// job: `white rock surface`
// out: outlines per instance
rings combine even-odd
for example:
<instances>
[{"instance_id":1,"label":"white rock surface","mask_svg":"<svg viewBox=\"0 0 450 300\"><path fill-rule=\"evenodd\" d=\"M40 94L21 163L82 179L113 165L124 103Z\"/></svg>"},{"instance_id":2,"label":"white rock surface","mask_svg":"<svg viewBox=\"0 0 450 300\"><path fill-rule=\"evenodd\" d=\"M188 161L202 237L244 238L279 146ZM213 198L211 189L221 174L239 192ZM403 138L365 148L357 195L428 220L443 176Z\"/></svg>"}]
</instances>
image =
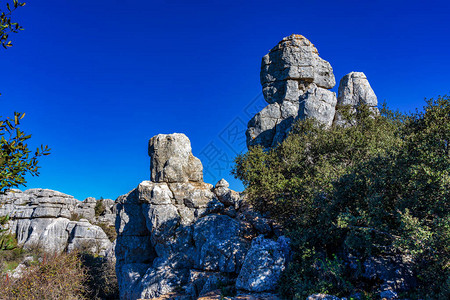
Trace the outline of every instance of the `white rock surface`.
<instances>
[{"instance_id":1,"label":"white rock surface","mask_svg":"<svg viewBox=\"0 0 450 300\"><path fill-rule=\"evenodd\" d=\"M236 288L242 290L253 292L261 292L272 291L276 289L281 273L285 268L286 256L285 257L284 245L281 238L280 243L278 243L270 239L266 239L262 235L253 240L251 247L247 254L242 268L236 282Z\"/></svg>"},{"instance_id":2,"label":"white rock surface","mask_svg":"<svg viewBox=\"0 0 450 300\"><path fill-rule=\"evenodd\" d=\"M0 196L0 216L10 215L8 226L11 233L15 234L18 244L26 248L39 247L48 252L62 252L87 247L97 254L104 255L111 247L111 243L106 235L100 227L91 224L88 220L70 221L70 218L75 216L88 218L91 222L96 222L95 211L96 199L88 198L82 202L77 200L72 196L56 191L45 189L30 189L23 192L19 190L11 190ZM105 223L115 224L114 204L111 199L106 206L110 213L105 212L104 216L109 219Z\"/></svg>"},{"instance_id":3,"label":"white rock surface","mask_svg":"<svg viewBox=\"0 0 450 300\"><path fill-rule=\"evenodd\" d=\"M160 134L150 139L149 144L149 154L151 157L151 179L155 182L178 182L199 181L203 181L202 165L199 159L192 155L190 141L184 134L175 133L170 135L164 134Z\"/></svg>"}]
</instances>

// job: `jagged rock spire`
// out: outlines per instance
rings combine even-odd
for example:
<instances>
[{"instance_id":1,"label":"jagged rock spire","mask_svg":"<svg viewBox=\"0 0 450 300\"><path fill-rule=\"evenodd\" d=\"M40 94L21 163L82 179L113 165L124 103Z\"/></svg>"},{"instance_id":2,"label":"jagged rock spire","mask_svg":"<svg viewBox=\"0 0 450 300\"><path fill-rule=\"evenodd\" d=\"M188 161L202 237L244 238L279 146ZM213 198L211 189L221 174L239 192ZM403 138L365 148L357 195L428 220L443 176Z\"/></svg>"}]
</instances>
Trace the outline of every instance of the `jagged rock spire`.
<instances>
[{"instance_id":1,"label":"jagged rock spire","mask_svg":"<svg viewBox=\"0 0 450 300\"><path fill-rule=\"evenodd\" d=\"M264 97L269 105L251 119L246 133L248 146L259 144L267 148L274 146L285 138L294 120L301 118L312 117L329 126L333 123L335 108L337 102L335 93L328 90L334 87L335 79L331 65L326 61L319 57L316 47L302 35L294 34L285 38L267 54L262 58L261 73L261 81Z\"/></svg>"},{"instance_id":2,"label":"jagged rock spire","mask_svg":"<svg viewBox=\"0 0 450 300\"><path fill-rule=\"evenodd\" d=\"M291 128L294 121L298 119L313 118L326 126L337 125L344 125L340 114L336 110L337 105L351 105L354 109L359 105L364 104L370 106L376 112L377 99L363 72L352 72L346 75L340 82L338 100L335 93L329 90L335 86L335 79L331 65L326 61L319 57L316 47L302 35L293 34L281 41L263 57L260 75L264 98L269 104L249 121L246 133L248 147L256 145L261 145L265 148L273 147L284 140Z\"/></svg>"}]
</instances>

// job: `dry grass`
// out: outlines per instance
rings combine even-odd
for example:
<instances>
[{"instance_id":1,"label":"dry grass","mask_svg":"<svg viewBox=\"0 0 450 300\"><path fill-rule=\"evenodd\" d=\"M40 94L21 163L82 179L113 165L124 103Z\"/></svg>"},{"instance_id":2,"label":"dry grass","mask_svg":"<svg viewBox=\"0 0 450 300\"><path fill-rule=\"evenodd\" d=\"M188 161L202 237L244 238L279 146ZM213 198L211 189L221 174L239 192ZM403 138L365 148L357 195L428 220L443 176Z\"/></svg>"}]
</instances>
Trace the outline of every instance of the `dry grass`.
<instances>
[{"instance_id":1,"label":"dry grass","mask_svg":"<svg viewBox=\"0 0 450 300\"><path fill-rule=\"evenodd\" d=\"M65 253L56 255L44 255L38 264L28 267L22 278L13 279L4 273L0 279L0 299L40 299L47 300L65 299L70 300L81 299L85 299L86 289L84 284L87 279L87 273L86 269L82 264L77 253Z\"/></svg>"}]
</instances>

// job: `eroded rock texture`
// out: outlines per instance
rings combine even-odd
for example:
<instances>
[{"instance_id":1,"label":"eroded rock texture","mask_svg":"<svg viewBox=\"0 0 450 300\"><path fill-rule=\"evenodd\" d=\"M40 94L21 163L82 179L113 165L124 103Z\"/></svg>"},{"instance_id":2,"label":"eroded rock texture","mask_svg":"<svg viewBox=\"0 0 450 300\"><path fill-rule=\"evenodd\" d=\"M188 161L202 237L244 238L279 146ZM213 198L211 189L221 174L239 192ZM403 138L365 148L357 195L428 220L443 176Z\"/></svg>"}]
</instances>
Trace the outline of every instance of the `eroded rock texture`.
<instances>
[{"instance_id":1,"label":"eroded rock texture","mask_svg":"<svg viewBox=\"0 0 450 300\"><path fill-rule=\"evenodd\" d=\"M121 299L148 299L175 292L182 293L186 299L194 299L218 288L221 283L234 284L239 276L244 284L238 285L240 289L256 292L271 291L279 277L279 271L284 269L285 253L281 249L281 244L266 238L274 236L271 222L252 210L244 201L241 194L229 189L228 184L225 180L219 181L215 187L202 181L202 163L192 155L189 139L184 134L156 135L149 141L149 153L151 160L151 181L145 181L139 184L137 188L118 198L116 228L118 235L116 247L116 270L119 282ZM264 253L266 257L265 261L259 261L255 258L249 258L248 253ZM251 260L252 267L242 268L246 260ZM275 271L269 277L265 272L273 266ZM252 282L258 282L257 288L253 287ZM259 236L257 244L251 241Z\"/></svg>"},{"instance_id":2,"label":"eroded rock texture","mask_svg":"<svg viewBox=\"0 0 450 300\"><path fill-rule=\"evenodd\" d=\"M160 134L150 139L149 144L149 154L151 157L151 180L155 182L186 182L190 181L199 182L203 181L203 168L200 160L192 155L190 141L184 134L173 133L175 134L168 135Z\"/></svg>"},{"instance_id":3,"label":"eroded rock texture","mask_svg":"<svg viewBox=\"0 0 450 300\"><path fill-rule=\"evenodd\" d=\"M347 125L347 122L343 118L339 111L339 107L344 106L349 106L352 113L357 110L358 106L363 105L368 106L373 112L378 113L378 109L377 107L378 103L377 98L374 92L369 83L365 74L361 72L351 72L342 78L339 85L337 106L338 105L335 117L334 124L339 125Z\"/></svg>"},{"instance_id":4,"label":"eroded rock texture","mask_svg":"<svg viewBox=\"0 0 450 300\"><path fill-rule=\"evenodd\" d=\"M246 133L248 146L259 144L266 148L274 146L284 139L294 121L299 118L312 117L329 126L333 123L336 103L336 94L328 90L335 86L335 78L330 64L326 61L319 57L317 49L308 39L300 35L292 35L285 38L266 55L262 58L261 73L261 81L264 97L269 105L251 119Z\"/></svg>"},{"instance_id":5,"label":"eroded rock texture","mask_svg":"<svg viewBox=\"0 0 450 300\"><path fill-rule=\"evenodd\" d=\"M364 74L360 72L353 72L345 76L340 83L338 100L335 93L329 90L335 86L335 79L331 65L320 57L316 48L308 39L301 35L294 34L285 38L267 54L263 57L260 75L264 98L269 104L249 121L246 133L248 147L258 145L268 148L273 147L284 140L289 132L294 121L298 119L312 118L327 126L340 125L342 120L341 116L336 117L336 104L357 106L362 104L366 104L372 107L376 107L377 103L376 97Z\"/></svg>"},{"instance_id":6,"label":"eroded rock texture","mask_svg":"<svg viewBox=\"0 0 450 300\"><path fill-rule=\"evenodd\" d=\"M95 198L88 198L82 202L77 200L73 197L56 191L45 189L30 189L23 192L19 190L11 190L0 196L0 216L9 215L10 220L7 225L10 232L16 236L18 243L26 248L38 247L49 252L61 252L84 248L103 255L111 248L111 243L101 227L89 223L97 220L94 209L96 202ZM106 213L102 216L108 219L115 215L113 207L107 207L111 213L108 217Z\"/></svg>"}]
</instances>

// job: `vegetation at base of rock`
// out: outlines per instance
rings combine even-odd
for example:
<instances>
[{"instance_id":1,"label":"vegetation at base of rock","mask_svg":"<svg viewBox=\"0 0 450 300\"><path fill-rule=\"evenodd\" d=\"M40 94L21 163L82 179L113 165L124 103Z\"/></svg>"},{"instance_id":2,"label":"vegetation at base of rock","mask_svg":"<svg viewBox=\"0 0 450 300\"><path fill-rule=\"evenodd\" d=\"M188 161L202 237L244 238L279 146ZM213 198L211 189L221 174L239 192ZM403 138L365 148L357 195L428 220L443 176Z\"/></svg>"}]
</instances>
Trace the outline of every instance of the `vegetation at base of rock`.
<instances>
[{"instance_id":1,"label":"vegetation at base of rock","mask_svg":"<svg viewBox=\"0 0 450 300\"><path fill-rule=\"evenodd\" d=\"M284 142L267 151L258 146L251 148L248 153L238 156L233 173L244 182L248 199L262 213L278 220L287 228L292 239L293 259L281 280L280 290L286 297L305 298L310 294L320 292L346 296L356 291L370 295L379 287L380 281L365 278L363 262L371 257L388 257L397 256L409 259L416 283L408 288L408 296L413 298L446 299L450 296L450 209L449 205L450 187L450 97L444 96L428 101L423 111L408 115L404 115L383 109L380 115L371 115L369 109L360 106L356 114L344 114L347 121L357 125L351 126L334 126L328 129L309 120L299 121Z\"/></svg>"},{"instance_id":2,"label":"vegetation at base of rock","mask_svg":"<svg viewBox=\"0 0 450 300\"><path fill-rule=\"evenodd\" d=\"M18 247L12 250L6 250L0 251L0 266L1 270L0 281L0 299L101 299L105 300L110 299L118 299L118 287L114 262L110 261L105 258L87 251L55 254L44 253L41 248L37 247L30 249L25 249ZM16 278L12 277L12 273L17 266L23 262L26 257L32 257L31 261L27 263L27 267L20 278Z\"/></svg>"},{"instance_id":3,"label":"vegetation at base of rock","mask_svg":"<svg viewBox=\"0 0 450 300\"><path fill-rule=\"evenodd\" d=\"M83 216L77 213L71 213L70 217L70 221L80 221Z\"/></svg>"},{"instance_id":4,"label":"vegetation at base of rock","mask_svg":"<svg viewBox=\"0 0 450 300\"><path fill-rule=\"evenodd\" d=\"M0 299L85 299L86 290L83 284L87 279L87 273L81 262L77 253L64 254L55 255L46 255L35 265L29 266L21 277L16 279L10 278L7 274L2 274L0 281Z\"/></svg>"},{"instance_id":5,"label":"vegetation at base of rock","mask_svg":"<svg viewBox=\"0 0 450 300\"><path fill-rule=\"evenodd\" d=\"M106 223L102 222L95 224L98 226L103 230L111 242L113 242L117 237L117 233L114 226L111 226Z\"/></svg>"},{"instance_id":6,"label":"vegetation at base of rock","mask_svg":"<svg viewBox=\"0 0 450 300\"><path fill-rule=\"evenodd\" d=\"M100 199L96 201L96 204L94 208L95 214L97 217L105 213L106 209L106 208L103 202L103 199Z\"/></svg>"},{"instance_id":7,"label":"vegetation at base of rock","mask_svg":"<svg viewBox=\"0 0 450 300\"><path fill-rule=\"evenodd\" d=\"M9 220L9 215L5 215L7 216L0 217L0 251L3 250L11 250L17 247L17 241L14 235L10 233L9 234L8 228L4 228L6 227Z\"/></svg>"}]
</instances>

